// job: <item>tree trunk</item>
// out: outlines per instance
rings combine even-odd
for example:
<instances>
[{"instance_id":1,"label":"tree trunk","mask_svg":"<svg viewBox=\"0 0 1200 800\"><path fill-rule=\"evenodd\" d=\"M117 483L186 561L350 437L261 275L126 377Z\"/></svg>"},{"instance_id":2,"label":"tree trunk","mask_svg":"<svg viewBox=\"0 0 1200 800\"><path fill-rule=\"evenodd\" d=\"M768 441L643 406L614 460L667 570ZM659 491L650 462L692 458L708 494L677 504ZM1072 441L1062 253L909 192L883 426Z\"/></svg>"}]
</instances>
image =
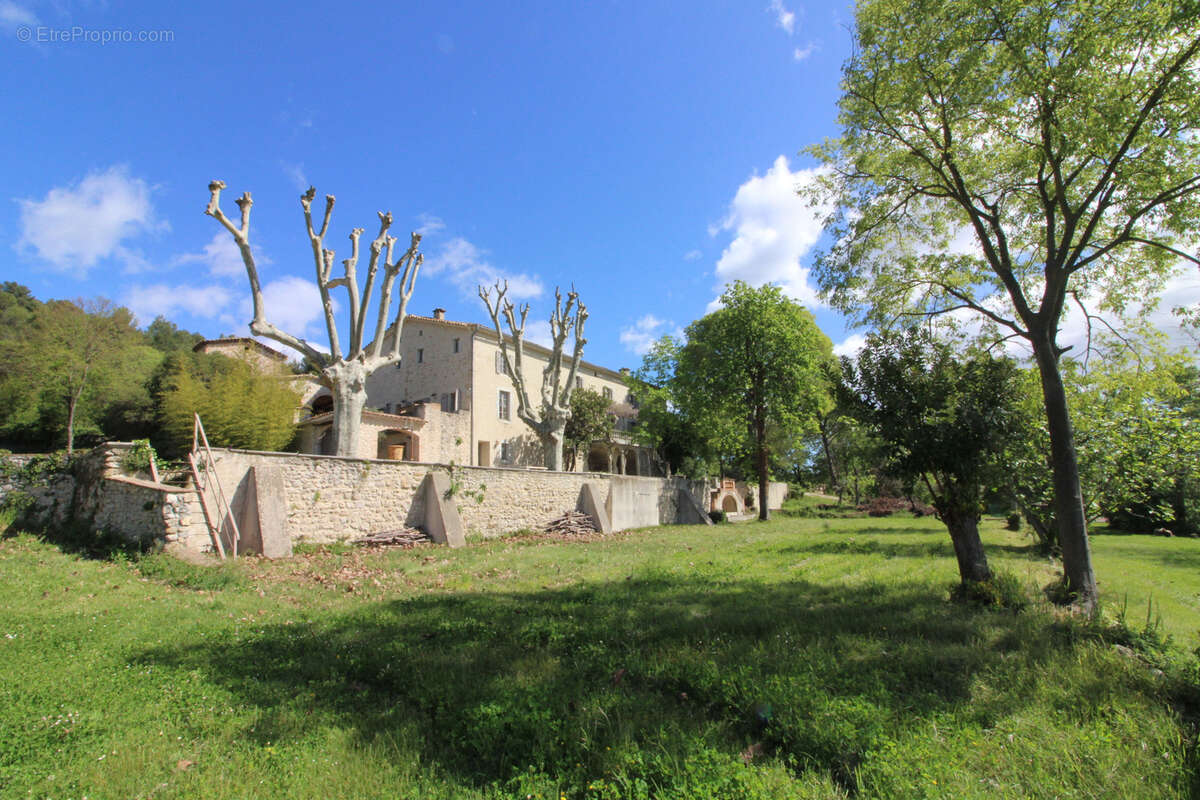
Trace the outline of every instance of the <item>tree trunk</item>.
<instances>
[{"instance_id":1,"label":"tree trunk","mask_svg":"<svg viewBox=\"0 0 1200 800\"><path fill-rule=\"evenodd\" d=\"M824 416L819 419L819 428L823 450L825 457L830 480L828 490L832 491L836 491L839 505L842 499L842 489L838 482L829 442L828 431L828 416Z\"/></svg>"},{"instance_id":2,"label":"tree trunk","mask_svg":"<svg viewBox=\"0 0 1200 800\"><path fill-rule=\"evenodd\" d=\"M1050 338L1034 336L1032 340L1034 352L1040 374L1051 446L1051 460L1055 498L1056 519L1066 585L1074 597L1073 604L1088 614L1096 609L1097 589L1091 558L1073 431L1064 387L1054 346Z\"/></svg>"},{"instance_id":3,"label":"tree trunk","mask_svg":"<svg viewBox=\"0 0 1200 800\"><path fill-rule=\"evenodd\" d=\"M348 457L359 457L358 446L362 413L367 397L365 381L356 381L338 380L331 386L334 402L332 435L334 439L334 451L337 456Z\"/></svg>"},{"instance_id":4,"label":"tree trunk","mask_svg":"<svg viewBox=\"0 0 1200 800\"><path fill-rule=\"evenodd\" d=\"M757 470L759 503L758 518L761 522L769 520L768 498L769 488L768 483L769 457L766 440L765 413L758 412L755 421L756 449L756 466Z\"/></svg>"},{"instance_id":5,"label":"tree trunk","mask_svg":"<svg viewBox=\"0 0 1200 800\"><path fill-rule=\"evenodd\" d=\"M973 513L966 512L951 511L940 516L948 529L954 548L962 584L989 580L991 574L978 530L978 521Z\"/></svg>"},{"instance_id":6,"label":"tree trunk","mask_svg":"<svg viewBox=\"0 0 1200 800\"><path fill-rule=\"evenodd\" d=\"M68 458L73 455L74 424L77 402L77 398L71 394L68 398L68 415L66 437L66 446Z\"/></svg>"},{"instance_id":7,"label":"tree trunk","mask_svg":"<svg viewBox=\"0 0 1200 800\"><path fill-rule=\"evenodd\" d=\"M543 432L541 438L544 450L544 466L551 471L563 471L563 457L564 425L554 429Z\"/></svg>"}]
</instances>

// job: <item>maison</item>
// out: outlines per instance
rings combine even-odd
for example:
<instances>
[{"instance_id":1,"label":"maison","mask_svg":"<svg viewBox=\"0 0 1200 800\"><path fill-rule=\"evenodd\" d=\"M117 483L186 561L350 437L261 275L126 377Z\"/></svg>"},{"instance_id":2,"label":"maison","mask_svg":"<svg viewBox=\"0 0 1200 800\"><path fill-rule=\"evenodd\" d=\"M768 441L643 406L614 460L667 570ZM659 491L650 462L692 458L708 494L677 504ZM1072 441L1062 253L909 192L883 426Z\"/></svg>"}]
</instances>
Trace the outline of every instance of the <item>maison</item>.
<instances>
[{"instance_id":1,"label":"maison","mask_svg":"<svg viewBox=\"0 0 1200 800\"><path fill-rule=\"evenodd\" d=\"M496 331L491 326L447 320L439 307L431 317L408 314L403 325L400 363L376 371L367 381L368 398L360 436L359 457L482 466L541 467L544 462L541 442L516 415L517 403L514 387L506 372ZM595 442L575 465L575 469L634 475L662 474L652 450L634 444L630 435L635 415L625 380L628 370L616 371L581 360L576 376L576 387L593 390L608 399L617 422L610 442ZM332 395L323 388L308 403L312 415L300 422L300 452L331 453ZM546 347L525 340L522 368L533 404L539 401L542 373L552 352Z\"/></svg>"}]
</instances>

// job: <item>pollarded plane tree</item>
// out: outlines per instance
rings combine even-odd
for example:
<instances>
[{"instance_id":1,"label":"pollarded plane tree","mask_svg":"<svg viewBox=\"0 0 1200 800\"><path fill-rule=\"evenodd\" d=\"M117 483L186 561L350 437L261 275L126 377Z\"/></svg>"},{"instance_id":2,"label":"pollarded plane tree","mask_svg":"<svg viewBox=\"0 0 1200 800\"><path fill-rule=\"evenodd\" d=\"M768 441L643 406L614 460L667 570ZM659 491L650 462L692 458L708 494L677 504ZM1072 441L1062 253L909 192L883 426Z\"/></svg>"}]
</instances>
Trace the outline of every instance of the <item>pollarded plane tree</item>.
<instances>
[{"instance_id":1,"label":"pollarded plane tree","mask_svg":"<svg viewBox=\"0 0 1200 800\"><path fill-rule=\"evenodd\" d=\"M311 245L329 342L329 353L322 352L306 340L282 330L267 320L258 272L249 239L252 199L247 191L236 201L240 211L240 225L236 225L220 210L220 193L227 185L221 180L209 184L211 196L205 213L217 219L234 238L246 268L252 294L253 318L249 326L252 334L269 338L302 353L317 370L320 382L330 390L334 400L332 431L337 456L356 456L362 413L367 397L366 379L376 370L399 362L401 337L407 307L423 257L418 251L421 235L412 232L409 247L394 259L397 238L388 234L393 221L391 212L379 212L380 229L370 244L366 278L361 289L357 275L362 227L350 232L351 255L343 261L343 275L332 277L335 253L324 246L335 201L334 195L326 195L323 218L319 229L315 228L311 207L317 191L312 187L300 198ZM342 349L331 291L344 286L349 296L349 347ZM373 292L381 270L383 274L373 339L364 339ZM399 304L391 327L387 323L396 286L399 286Z\"/></svg>"},{"instance_id":2,"label":"pollarded plane tree","mask_svg":"<svg viewBox=\"0 0 1200 800\"><path fill-rule=\"evenodd\" d=\"M536 407L531 403L523 369L524 351L524 330L529 311L528 303L517 309L507 297L508 284L498 282L490 289L478 286L478 293L488 310L496 331L506 372L511 380L517 399L517 416L536 433L544 448L544 465L550 470L561 471L563 467L563 448L566 424L570 416L572 394L578 369L586 342L583 333L588 311L573 288L568 292L565 304L560 290L555 289L555 306L550 318L551 352L542 373L541 403ZM563 378L565 344L573 331L574 343L565 382ZM502 315L511 333L507 342L500 319Z\"/></svg>"}]
</instances>

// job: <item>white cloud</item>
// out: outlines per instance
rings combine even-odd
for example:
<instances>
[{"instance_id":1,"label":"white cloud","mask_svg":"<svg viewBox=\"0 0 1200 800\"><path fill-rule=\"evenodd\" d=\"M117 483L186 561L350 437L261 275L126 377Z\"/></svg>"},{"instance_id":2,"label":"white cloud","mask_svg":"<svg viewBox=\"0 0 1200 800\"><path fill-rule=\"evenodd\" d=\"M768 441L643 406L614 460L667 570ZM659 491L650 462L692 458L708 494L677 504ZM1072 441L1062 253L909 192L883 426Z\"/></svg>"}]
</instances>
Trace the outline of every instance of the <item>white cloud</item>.
<instances>
[{"instance_id":1,"label":"white cloud","mask_svg":"<svg viewBox=\"0 0 1200 800\"><path fill-rule=\"evenodd\" d=\"M125 304L134 314L140 325L147 324L160 315L169 318L181 312L197 317L214 319L219 318L226 312L233 297L231 291L219 285L195 286L157 284L145 286L134 286L126 293Z\"/></svg>"},{"instance_id":2,"label":"white cloud","mask_svg":"<svg viewBox=\"0 0 1200 800\"><path fill-rule=\"evenodd\" d=\"M549 320L528 320L523 334L525 339L548 348L552 347L553 341ZM568 339L568 341L563 348L569 350L573 345L572 340Z\"/></svg>"},{"instance_id":3,"label":"white cloud","mask_svg":"<svg viewBox=\"0 0 1200 800\"><path fill-rule=\"evenodd\" d=\"M245 275L246 271L238 246L227 232L222 230L215 233L211 241L203 247L202 252L185 254L174 257L171 262L172 266L198 263L206 266L210 275L214 277L238 278ZM272 263L257 247L252 245L252 251L257 265L261 267Z\"/></svg>"},{"instance_id":4,"label":"white cloud","mask_svg":"<svg viewBox=\"0 0 1200 800\"><path fill-rule=\"evenodd\" d=\"M490 287L498 281L508 283L508 297L515 302L541 296L544 288L539 278L525 273L505 273L486 260L486 253L464 238L456 237L444 244L435 255L427 256L421 271L431 277L443 277L452 283L466 296L475 296L477 286Z\"/></svg>"},{"instance_id":5,"label":"white cloud","mask_svg":"<svg viewBox=\"0 0 1200 800\"><path fill-rule=\"evenodd\" d=\"M785 293L804 305L812 307L821 305L817 292L808 283L809 269L800 262L815 246L823 230L823 221L830 209L823 206L814 206L797 194L797 189L819 177L820 169L791 171L786 157L781 154L764 176L755 175L740 186L730 206L729 213L716 231L735 231L734 240L726 247L716 265L719 291L725 285L739 279L757 287L769 283L779 285ZM716 306L710 303L709 312Z\"/></svg>"},{"instance_id":6,"label":"white cloud","mask_svg":"<svg viewBox=\"0 0 1200 800\"><path fill-rule=\"evenodd\" d=\"M21 25L33 26L38 22L37 17L29 10L9 0L0 0L0 28L12 30Z\"/></svg>"},{"instance_id":7,"label":"white cloud","mask_svg":"<svg viewBox=\"0 0 1200 800\"><path fill-rule=\"evenodd\" d=\"M834 346L833 351L834 355L841 357L843 356L856 357L858 353L866 344L866 334L856 333L849 336L839 344Z\"/></svg>"},{"instance_id":8,"label":"white cloud","mask_svg":"<svg viewBox=\"0 0 1200 800\"><path fill-rule=\"evenodd\" d=\"M21 232L17 247L22 252L34 251L37 257L55 269L83 276L100 261L110 259L121 262L127 270L138 271L147 266L144 258L126 242L146 232L167 227L155 220L150 197L151 189L143 180L131 177L125 166L114 166L103 172L90 173L76 185L51 189L42 201L19 199Z\"/></svg>"},{"instance_id":9,"label":"white cloud","mask_svg":"<svg viewBox=\"0 0 1200 800\"><path fill-rule=\"evenodd\" d=\"M263 287L263 300L266 319L282 330L300 338L324 338L324 314L319 289L315 282L294 276L285 276L268 283ZM239 308L242 318L248 321L253 315L252 299L247 292L242 298ZM335 312L339 306L335 301Z\"/></svg>"},{"instance_id":10,"label":"white cloud","mask_svg":"<svg viewBox=\"0 0 1200 800\"><path fill-rule=\"evenodd\" d=\"M802 48L795 48L793 52L793 57L796 62L806 60L815 51L816 47L815 43L810 42Z\"/></svg>"},{"instance_id":11,"label":"white cloud","mask_svg":"<svg viewBox=\"0 0 1200 800\"><path fill-rule=\"evenodd\" d=\"M289 178L296 189L303 192L309 188L310 184L304 171L304 167L302 163L292 163L281 161L280 165L285 175ZM309 121L307 127L311 127L311 121Z\"/></svg>"},{"instance_id":12,"label":"white cloud","mask_svg":"<svg viewBox=\"0 0 1200 800\"><path fill-rule=\"evenodd\" d=\"M620 341L630 352L640 356L648 352L656 341L666 333L682 339L683 331L675 324L659 318L651 314L646 314L639 319L631 326L623 328L620 334Z\"/></svg>"},{"instance_id":13,"label":"white cloud","mask_svg":"<svg viewBox=\"0 0 1200 800\"><path fill-rule=\"evenodd\" d=\"M687 252L683 257L685 261L696 261L702 258L702 252L698 249L694 249Z\"/></svg>"},{"instance_id":14,"label":"white cloud","mask_svg":"<svg viewBox=\"0 0 1200 800\"><path fill-rule=\"evenodd\" d=\"M776 24L789 35L793 35L794 31L796 17L795 13L785 8L781 0L770 0L768 7L769 12L775 17Z\"/></svg>"},{"instance_id":15,"label":"white cloud","mask_svg":"<svg viewBox=\"0 0 1200 800\"><path fill-rule=\"evenodd\" d=\"M424 213L418 215L417 219L420 224L416 231L419 235L426 236L440 231L445 228L445 224L443 220L435 215Z\"/></svg>"}]
</instances>

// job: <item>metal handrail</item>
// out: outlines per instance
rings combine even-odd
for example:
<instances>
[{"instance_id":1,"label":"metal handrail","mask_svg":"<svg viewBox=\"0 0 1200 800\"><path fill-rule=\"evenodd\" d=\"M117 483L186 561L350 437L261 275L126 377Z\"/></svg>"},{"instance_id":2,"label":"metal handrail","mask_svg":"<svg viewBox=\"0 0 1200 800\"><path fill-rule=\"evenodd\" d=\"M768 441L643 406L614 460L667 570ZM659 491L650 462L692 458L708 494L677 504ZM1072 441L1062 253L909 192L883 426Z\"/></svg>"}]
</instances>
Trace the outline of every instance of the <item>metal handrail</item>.
<instances>
[{"instance_id":1,"label":"metal handrail","mask_svg":"<svg viewBox=\"0 0 1200 800\"><path fill-rule=\"evenodd\" d=\"M232 556L236 558L240 533L231 506L224 493L216 471L216 466L204 428L198 413L194 413L193 440L192 452L189 456L202 503L205 508L205 516L221 557L225 555L220 540L220 528L208 516L204 493L208 487L201 483L198 466L203 468L206 477L211 477L211 482L215 489L214 495L217 502L217 508L222 522L227 519L232 532ZM198 452L202 456L200 465L196 464L195 456Z\"/></svg>"}]
</instances>

